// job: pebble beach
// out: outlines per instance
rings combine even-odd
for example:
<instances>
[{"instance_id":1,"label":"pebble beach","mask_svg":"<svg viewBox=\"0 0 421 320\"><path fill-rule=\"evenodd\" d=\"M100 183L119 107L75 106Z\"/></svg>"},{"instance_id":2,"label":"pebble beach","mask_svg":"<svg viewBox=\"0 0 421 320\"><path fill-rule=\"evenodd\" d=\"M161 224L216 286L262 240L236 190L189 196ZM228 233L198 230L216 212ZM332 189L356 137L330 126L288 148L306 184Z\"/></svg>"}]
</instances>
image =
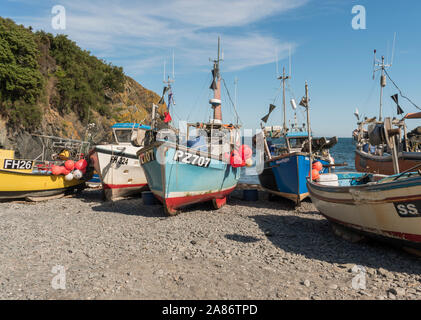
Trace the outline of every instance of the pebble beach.
<instances>
[{"instance_id":1,"label":"pebble beach","mask_svg":"<svg viewBox=\"0 0 421 320\"><path fill-rule=\"evenodd\" d=\"M212 210L210 204L204 203L190 206L174 217L166 217L160 205L144 205L141 198L124 199L113 202L102 202L101 189L86 189L80 194L42 202L13 201L0 203L0 299L297 299L301 300L316 299L421 299L421 258L384 244L373 241L351 243L335 235L326 219L321 216L309 200L296 209L289 201L278 199L269 201L266 194L259 192L259 202L242 201L242 193L239 189L231 195L226 206L217 211ZM53 286L58 267L64 269L65 279L61 277L61 287Z\"/></svg>"}]
</instances>

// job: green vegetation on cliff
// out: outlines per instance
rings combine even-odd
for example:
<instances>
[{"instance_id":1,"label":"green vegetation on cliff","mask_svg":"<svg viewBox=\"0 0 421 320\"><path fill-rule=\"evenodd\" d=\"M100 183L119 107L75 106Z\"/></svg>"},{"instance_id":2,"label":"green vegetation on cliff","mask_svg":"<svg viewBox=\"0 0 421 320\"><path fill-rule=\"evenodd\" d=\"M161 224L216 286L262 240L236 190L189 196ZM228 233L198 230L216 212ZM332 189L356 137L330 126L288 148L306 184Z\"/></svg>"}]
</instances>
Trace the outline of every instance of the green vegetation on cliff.
<instances>
[{"instance_id":1,"label":"green vegetation on cliff","mask_svg":"<svg viewBox=\"0 0 421 320\"><path fill-rule=\"evenodd\" d=\"M130 120L147 121L151 106L159 100L159 96L143 87L130 78L124 75L122 68L108 63L91 55L89 51L83 50L64 35L53 35L42 31L34 32L29 28L16 24L11 20L0 17L0 117L6 120L8 133L18 129L26 132L37 131L82 139L88 122L94 122L102 128L101 135L113 122ZM130 106L136 106L137 114L132 113ZM162 105L160 112L164 110Z\"/></svg>"},{"instance_id":2,"label":"green vegetation on cliff","mask_svg":"<svg viewBox=\"0 0 421 320\"><path fill-rule=\"evenodd\" d=\"M40 71L37 59L39 54L36 38L32 32L22 26L17 26L13 21L0 18L0 112L4 115L9 117L11 122L16 123L22 123L27 126L31 126L39 124L41 117L41 110L36 104L42 93L44 86L43 76Z\"/></svg>"}]
</instances>

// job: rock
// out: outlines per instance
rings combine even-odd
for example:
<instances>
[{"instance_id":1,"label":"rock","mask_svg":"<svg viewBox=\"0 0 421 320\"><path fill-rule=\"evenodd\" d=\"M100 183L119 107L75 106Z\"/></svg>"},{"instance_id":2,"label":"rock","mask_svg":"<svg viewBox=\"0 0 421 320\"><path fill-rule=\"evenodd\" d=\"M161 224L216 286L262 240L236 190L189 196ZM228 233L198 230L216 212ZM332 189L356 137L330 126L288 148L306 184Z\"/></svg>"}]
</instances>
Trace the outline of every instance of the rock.
<instances>
[{"instance_id":1,"label":"rock","mask_svg":"<svg viewBox=\"0 0 421 320\"><path fill-rule=\"evenodd\" d=\"M393 300L397 298L396 297L393 293L389 292L388 293L388 298Z\"/></svg>"},{"instance_id":2,"label":"rock","mask_svg":"<svg viewBox=\"0 0 421 320\"><path fill-rule=\"evenodd\" d=\"M198 243L194 240L192 240L189 242L193 245L196 245Z\"/></svg>"},{"instance_id":3,"label":"rock","mask_svg":"<svg viewBox=\"0 0 421 320\"><path fill-rule=\"evenodd\" d=\"M332 285L329 285L329 289L334 290L338 289L338 285L334 284L330 284Z\"/></svg>"},{"instance_id":4,"label":"rock","mask_svg":"<svg viewBox=\"0 0 421 320\"><path fill-rule=\"evenodd\" d=\"M382 276L387 278L391 276L391 273L383 268L379 268L377 271L378 274Z\"/></svg>"},{"instance_id":5,"label":"rock","mask_svg":"<svg viewBox=\"0 0 421 320\"><path fill-rule=\"evenodd\" d=\"M307 287L310 287L310 283L311 284L309 280L307 279L303 281L301 281L301 284Z\"/></svg>"},{"instance_id":6,"label":"rock","mask_svg":"<svg viewBox=\"0 0 421 320\"><path fill-rule=\"evenodd\" d=\"M405 296L406 290L404 288L400 288L399 287L395 288L390 288L388 292L396 296Z\"/></svg>"}]
</instances>

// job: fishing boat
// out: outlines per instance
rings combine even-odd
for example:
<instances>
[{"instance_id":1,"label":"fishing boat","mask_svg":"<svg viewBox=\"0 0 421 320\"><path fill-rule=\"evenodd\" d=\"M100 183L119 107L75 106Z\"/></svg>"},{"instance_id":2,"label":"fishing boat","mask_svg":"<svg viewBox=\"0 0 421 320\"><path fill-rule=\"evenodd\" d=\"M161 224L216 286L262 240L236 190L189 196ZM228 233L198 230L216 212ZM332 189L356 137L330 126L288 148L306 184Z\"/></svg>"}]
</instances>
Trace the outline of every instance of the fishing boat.
<instances>
[{"instance_id":1,"label":"fishing boat","mask_svg":"<svg viewBox=\"0 0 421 320\"><path fill-rule=\"evenodd\" d=\"M306 83L306 95L299 104L307 109L307 128L305 124L299 128L296 121L296 112L295 115L295 122L290 129L286 124L286 112L285 83L290 77L285 74L285 67L283 73L278 79L281 80L283 92L283 126L263 126L268 120L270 115L276 107L273 103L270 105L268 114L260 120L262 120L261 126L262 131L256 136L263 140L264 146L264 165L262 171L259 175L259 180L263 189L271 195L276 195L291 200L298 206L309 195L306 184L306 179L312 169L309 154L310 150L314 151L317 159L324 165L323 172L328 172L334 165L334 160L329 151L337 142L337 138L334 137L329 140L325 138L315 139L310 143L309 137L310 129L308 100L308 87ZM296 110L296 104L294 99L291 99L291 104L294 110Z\"/></svg>"},{"instance_id":2,"label":"fishing boat","mask_svg":"<svg viewBox=\"0 0 421 320\"><path fill-rule=\"evenodd\" d=\"M145 133L151 127L138 123L116 123L111 127L115 143L111 144L95 146L91 158L94 164L95 171L97 172L102 184L104 196L106 200L114 200L120 197L126 197L138 194L147 189L147 181L142 166L140 166L136 153L143 145L143 140ZM136 147L131 141L138 140Z\"/></svg>"},{"instance_id":3,"label":"fishing boat","mask_svg":"<svg viewBox=\"0 0 421 320\"><path fill-rule=\"evenodd\" d=\"M401 170L404 171L415 166L416 164L421 163L421 127L417 127L408 133L405 119L421 119L421 113L409 113L400 120L394 118L391 123L394 128L398 129L400 134L396 142L398 150L398 167L394 168L393 159L390 148L384 143L379 143L379 133L384 125L384 121L378 121L374 118L368 119L358 123L359 127L354 133L354 138L356 142L355 159L355 167L358 172L363 172L376 173L390 175L397 173Z\"/></svg>"},{"instance_id":4,"label":"fishing boat","mask_svg":"<svg viewBox=\"0 0 421 320\"><path fill-rule=\"evenodd\" d=\"M85 153L88 149L89 143L82 141L51 136L41 135L33 135L40 139L42 146L42 150L38 156L32 159L24 158L15 158L15 150L0 149L0 199L17 199L22 198L33 201L44 200L78 190L82 190L85 186L85 182L91 178L92 171L85 158ZM75 168L75 163L78 163L78 169Z\"/></svg>"},{"instance_id":5,"label":"fishing boat","mask_svg":"<svg viewBox=\"0 0 421 320\"><path fill-rule=\"evenodd\" d=\"M322 174L317 182L308 180L308 188L313 203L320 213L330 221L336 234L353 241L360 241L366 236L393 243L406 248L421 249L421 175L417 172L389 176L369 173L350 173Z\"/></svg>"},{"instance_id":6,"label":"fishing boat","mask_svg":"<svg viewBox=\"0 0 421 320\"><path fill-rule=\"evenodd\" d=\"M369 173L354 173L322 174L318 177L311 177L307 180L307 184L313 204L331 223L336 234L353 241L359 241L366 236L390 242L411 250L416 249L421 249L421 171L413 172L421 167L421 162L399 174L391 175L385 175ZM381 143L386 143L391 150L395 167L398 163L395 140L394 138L399 135L399 131L389 127L392 121L389 117L384 120L386 126L382 128L385 138Z\"/></svg>"},{"instance_id":7,"label":"fishing boat","mask_svg":"<svg viewBox=\"0 0 421 320\"><path fill-rule=\"evenodd\" d=\"M374 69L373 80L376 72L381 71L380 82L380 99L379 118L366 118L361 121L358 109L355 113L358 121L358 127L353 133L353 137L356 142L355 159L355 167L357 171L390 175L399 173L399 170L406 170L421 162L421 127L417 127L409 133L406 123L406 119L421 119L421 113L409 113L401 119L392 119L391 126L400 131L396 139L398 166L394 165L391 150L386 144L380 142L383 131L384 124L383 117L383 91L386 86L387 76L401 93L401 91L387 73L387 69L391 67L393 63L387 64L384 57L380 60L376 60L376 51L374 51L374 65L379 69ZM399 95L395 94L390 97L396 103L397 113L398 116L404 114L404 112L399 104ZM416 107L419 109L409 98L405 97Z\"/></svg>"},{"instance_id":8,"label":"fishing boat","mask_svg":"<svg viewBox=\"0 0 421 320\"><path fill-rule=\"evenodd\" d=\"M240 147L239 125L223 124L222 120L221 99L220 50L220 40L218 37L218 52L217 59L213 61L213 67L212 71L213 79L211 86L213 97L209 102L213 110L213 119L206 123L187 123L186 133L171 126L171 117L167 114L165 122L157 126L154 119L152 129L146 133L145 146L137 152L141 165L143 166L150 190L162 203L167 214L172 215L178 214L181 208L194 203L211 201L215 209L221 208L227 202L227 197L235 188L240 177L240 167L244 166L246 160L250 162L251 153L246 159L239 157L238 151ZM171 93L168 97L168 108L172 107L172 98L171 80L169 76L163 93Z\"/></svg>"}]
</instances>

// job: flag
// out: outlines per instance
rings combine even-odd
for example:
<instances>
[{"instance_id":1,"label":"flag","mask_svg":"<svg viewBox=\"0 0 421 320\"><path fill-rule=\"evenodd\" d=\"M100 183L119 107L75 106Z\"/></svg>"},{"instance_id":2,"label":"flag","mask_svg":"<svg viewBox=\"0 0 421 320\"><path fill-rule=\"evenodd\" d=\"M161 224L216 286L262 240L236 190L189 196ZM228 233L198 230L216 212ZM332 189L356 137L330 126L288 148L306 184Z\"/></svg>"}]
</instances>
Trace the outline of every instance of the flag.
<instances>
[{"instance_id":1,"label":"flag","mask_svg":"<svg viewBox=\"0 0 421 320\"><path fill-rule=\"evenodd\" d=\"M398 94L394 94L396 95L391 96L392 100L396 103L397 107L397 114L399 115L404 113L403 109L400 107L398 99Z\"/></svg>"},{"instance_id":2,"label":"flag","mask_svg":"<svg viewBox=\"0 0 421 320\"><path fill-rule=\"evenodd\" d=\"M172 90L168 95L168 107L171 105L173 96Z\"/></svg>"},{"instance_id":3,"label":"flag","mask_svg":"<svg viewBox=\"0 0 421 320\"><path fill-rule=\"evenodd\" d=\"M216 74L215 70L213 70L211 71L213 79L211 84L210 89L214 89L213 90L217 89L217 84L215 80L216 80Z\"/></svg>"},{"instance_id":4,"label":"flag","mask_svg":"<svg viewBox=\"0 0 421 320\"><path fill-rule=\"evenodd\" d=\"M163 104L164 102L164 98L165 94L168 90L169 89L166 85L163 89L163 92L160 100L159 100L158 104Z\"/></svg>"},{"instance_id":5,"label":"flag","mask_svg":"<svg viewBox=\"0 0 421 320\"><path fill-rule=\"evenodd\" d=\"M265 124L267 122L269 117L272 112L276 107L275 105L271 104L270 105L268 114L261 119Z\"/></svg>"},{"instance_id":6,"label":"flag","mask_svg":"<svg viewBox=\"0 0 421 320\"><path fill-rule=\"evenodd\" d=\"M164 112L164 122L167 123L171 121L172 121L172 119L169 113L170 112Z\"/></svg>"}]
</instances>

